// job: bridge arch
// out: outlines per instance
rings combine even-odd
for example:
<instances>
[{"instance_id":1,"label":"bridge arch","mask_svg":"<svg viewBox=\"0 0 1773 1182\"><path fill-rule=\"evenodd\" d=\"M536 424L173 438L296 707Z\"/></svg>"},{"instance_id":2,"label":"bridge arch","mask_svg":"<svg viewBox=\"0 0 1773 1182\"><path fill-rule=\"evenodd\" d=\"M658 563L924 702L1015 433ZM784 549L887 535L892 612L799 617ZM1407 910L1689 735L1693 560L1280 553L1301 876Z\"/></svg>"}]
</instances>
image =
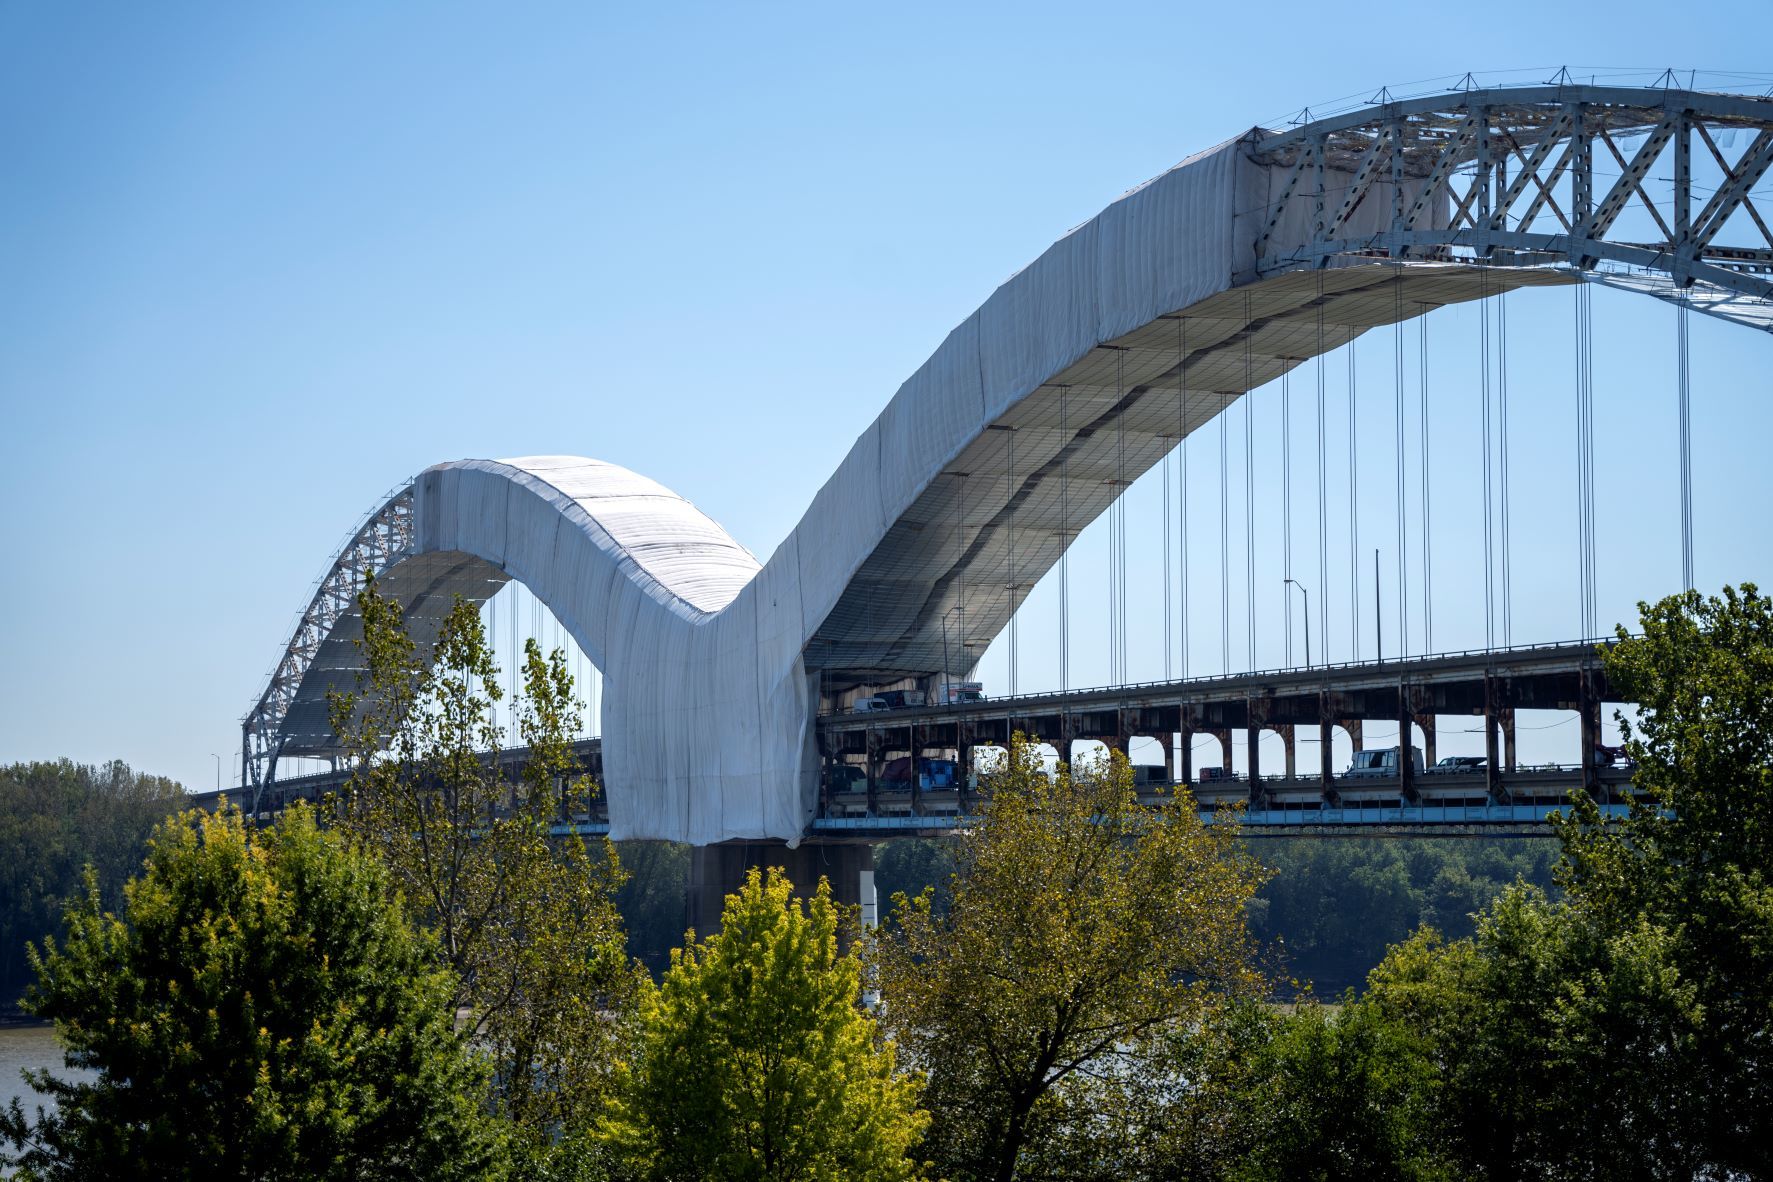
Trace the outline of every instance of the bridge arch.
<instances>
[{"instance_id":1,"label":"bridge arch","mask_svg":"<svg viewBox=\"0 0 1773 1182\"><path fill-rule=\"evenodd\" d=\"M1773 249L1723 241L1752 206L1748 192L1773 163L1773 100L1669 90L1565 86L1464 92L1378 106L1278 133L1258 129L1187 159L1077 227L998 289L907 381L843 459L792 533L761 566L688 502L618 467L564 457L441 464L389 499L335 562L246 728L254 783L271 773L277 753L323 749L313 706L346 667L334 656L350 634L349 589L367 570L410 581L413 604L485 595L515 576L546 601L605 675L604 757L614 835L707 842L736 838L799 838L814 804L817 761L809 732L819 703L868 686L961 673L1078 533L1180 440L1252 389L1371 328L1515 287L1594 281L1684 302L1712 315L1773 331ZM1696 142L1718 158L1725 182L1696 212L1688 160ZM1677 154L1674 204L1665 217L1642 182L1666 150ZM1650 208L1665 240L1621 242L1622 212L1634 203ZM1751 143L1732 163L1707 129L1747 130ZM1603 147L1621 160L1622 175L1596 190L1594 158ZM660 513L616 514L615 503L633 494Z\"/></svg>"}]
</instances>

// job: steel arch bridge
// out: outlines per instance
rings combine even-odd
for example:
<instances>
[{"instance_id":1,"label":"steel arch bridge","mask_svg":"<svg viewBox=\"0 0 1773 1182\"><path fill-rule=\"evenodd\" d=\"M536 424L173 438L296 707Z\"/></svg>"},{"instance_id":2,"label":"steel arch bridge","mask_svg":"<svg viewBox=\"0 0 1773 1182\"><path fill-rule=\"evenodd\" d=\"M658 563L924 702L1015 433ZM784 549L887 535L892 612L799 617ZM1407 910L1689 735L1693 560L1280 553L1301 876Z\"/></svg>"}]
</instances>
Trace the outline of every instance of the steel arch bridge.
<instances>
[{"instance_id":1,"label":"steel arch bridge","mask_svg":"<svg viewBox=\"0 0 1773 1182\"><path fill-rule=\"evenodd\" d=\"M1763 331L1773 331L1773 238L1750 193L1773 164L1773 99L1675 89L1547 85L1466 91L1382 104L1281 131L1258 129L1194 156L1114 202L1001 286L902 387L847 454L790 536L761 564L699 510L658 484L610 464L570 457L455 461L428 469L371 513L331 564L244 725L243 783L262 791L282 757L339 755L326 713L327 691L351 688L357 672L355 592L370 573L401 603L424 652L455 595L481 603L514 578L543 600L605 676L604 755L612 835L706 843L739 838L799 840L817 796L816 712L869 688L965 673L1036 582L1129 483L1243 394L1372 328L1515 288L1588 281L1648 294ZM1692 182L1694 153L1715 164L1723 183L1708 192ZM1660 162L1674 174L1667 193L1648 179Z\"/></svg>"}]
</instances>

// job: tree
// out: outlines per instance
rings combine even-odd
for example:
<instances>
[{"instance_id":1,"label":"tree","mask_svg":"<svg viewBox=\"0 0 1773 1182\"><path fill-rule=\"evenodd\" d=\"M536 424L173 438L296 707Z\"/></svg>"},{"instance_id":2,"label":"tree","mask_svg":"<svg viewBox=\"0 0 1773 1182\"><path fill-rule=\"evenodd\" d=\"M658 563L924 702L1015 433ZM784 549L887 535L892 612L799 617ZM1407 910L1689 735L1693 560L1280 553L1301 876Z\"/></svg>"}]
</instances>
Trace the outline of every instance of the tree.
<instances>
[{"instance_id":1,"label":"tree","mask_svg":"<svg viewBox=\"0 0 1773 1182\"><path fill-rule=\"evenodd\" d=\"M3 1129L22 1179L339 1179L482 1178L496 1176L500 1149L483 1111L486 1072L452 1032L449 977L437 968L431 942L409 924L379 863L317 828L312 813L298 805L274 829L248 833L237 811L182 814L158 828L142 876L125 887L122 919L102 910L95 884L68 910L66 942L45 941L28 1003L35 1014L55 1020L69 1067L97 1072L93 1079L65 1083L35 1072L29 1081L55 1103L31 1124L15 1100Z\"/></svg>"},{"instance_id":2,"label":"tree","mask_svg":"<svg viewBox=\"0 0 1773 1182\"><path fill-rule=\"evenodd\" d=\"M32 978L25 953L27 943L59 932L65 905L85 894L83 866L95 870L103 905L113 909L121 904L123 884L140 865L149 831L185 800L183 787L168 778L134 772L120 760L92 767L64 760L0 766L0 1006L10 1005Z\"/></svg>"},{"instance_id":3,"label":"tree","mask_svg":"<svg viewBox=\"0 0 1773 1182\"><path fill-rule=\"evenodd\" d=\"M1236 823L1204 824L1186 791L1150 808L1140 803L1126 758L1046 772L1036 746L1017 735L1005 761L982 785L986 801L979 825L958 843L950 909L937 915L932 892L894 898L891 922L878 944L880 986L888 1022L911 1064L929 1073L925 1101L933 1114L929 1150L951 1176L1002 1179L1074 1172L1088 1162L1110 1174L1133 1149L1117 1131L1130 1129L1129 1106L1168 1087L1162 1044L1170 1032L1201 1020L1219 1001L1258 989L1244 913L1263 875L1238 844Z\"/></svg>"},{"instance_id":4,"label":"tree","mask_svg":"<svg viewBox=\"0 0 1773 1182\"><path fill-rule=\"evenodd\" d=\"M1764 1117L1773 1103L1773 726L1773 604L1748 585L1710 599L1691 592L1641 607L1642 636L1621 635L1604 657L1614 691L1640 704L1637 720L1620 719L1634 770L1631 815L1622 823L1605 819L1591 799L1580 795L1559 825L1561 900L1522 885L1507 891L1480 917L1472 939L1445 944L1426 932L1398 946L1372 975L1362 1004L1406 1025L1425 1042L1433 1068L1432 1134L1460 1163L1464 1175L1482 1178L1768 1177L1773 1171Z\"/></svg>"},{"instance_id":5,"label":"tree","mask_svg":"<svg viewBox=\"0 0 1773 1182\"><path fill-rule=\"evenodd\" d=\"M1250 843L1251 852L1273 873L1258 895L1251 913L1251 929L1261 941L1277 943L1285 956L1288 975L1312 982L1320 994L1331 996L1362 985L1392 945L1408 938L1419 925L1428 925L1449 939L1464 938L1475 931L1475 916L1517 878L1550 888L1558 844L1551 838L1511 838L1447 841L1433 838L1341 839L1329 842L1317 837L1266 838Z\"/></svg>"},{"instance_id":6,"label":"tree","mask_svg":"<svg viewBox=\"0 0 1773 1182\"><path fill-rule=\"evenodd\" d=\"M605 1137L645 1179L796 1179L871 1182L913 1178L920 1172L909 1155L927 1120L915 1107L916 1080L896 1075L894 1050L859 1006L862 967L856 952L838 952L838 912L825 881L805 904L793 898L789 881L775 868L765 878L753 869L738 894L727 896L719 934L675 951L661 986L644 986L638 1050Z\"/></svg>"},{"instance_id":7,"label":"tree","mask_svg":"<svg viewBox=\"0 0 1773 1182\"><path fill-rule=\"evenodd\" d=\"M531 1150L541 1152L564 1133L586 1129L604 1095L618 1050L619 1016L634 986L614 894L624 878L613 844L551 837L552 825L579 812L592 785L574 776L570 736L578 730L571 678L561 651L544 658L533 639L526 646L522 693L515 705L518 736L529 751L519 783L509 783L482 753L505 744L494 708L502 697L497 668L476 607L458 598L441 625L431 662L422 661L397 604L381 596L372 581L360 594L365 672L358 691L331 699L333 725L352 753L353 773L338 804L339 824L389 864L393 886L409 900L418 919L437 933L442 957L459 982L453 1002L467 1013L462 1037L494 1057L496 1108L519 1129Z\"/></svg>"},{"instance_id":8,"label":"tree","mask_svg":"<svg viewBox=\"0 0 1773 1182\"><path fill-rule=\"evenodd\" d=\"M1773 1110L1773 601L1748 583L1708 598L1692 591L1640 606L1641 637L1624 633L1605 657L1608 679L1618 694L1640 704L1636 721L1620 718L1637 798L1623 825L1604 825L1590 802L1583 801L1561 832L1565 850L1564 886L1586 918L1614 940L1646 925L1663 933L1671 966L1692 989L1704 1017L1690 1070L1706 1081L1707 1097L1695 1108L1693 1135L1720 1171L1773 1176L1773 1140L1768 1139L1764 1114Z\"/></svg>"},{"instance_id":9,"label":"tree","mask_svg":"<svg viewBox=\"0 0 1773 1182\"><path fill-rule=\"evenodd\" d=\"M1285 1015L1251 1007L1237 1017L1242 1038L1218 1040L1190 1033L1220 1055L1200 1064L1184 1106L1217 1109L1222 1137L1235 1146L1235 1155L1220 1153L1213 1176L1243 1182L1427 1180L1458 1177L1438 1151L1425 1117L1430 1069L1421 1044L1405 1026L1347 994L1338 1008L1307 1000Z\"/></svg>"}]
</instances>

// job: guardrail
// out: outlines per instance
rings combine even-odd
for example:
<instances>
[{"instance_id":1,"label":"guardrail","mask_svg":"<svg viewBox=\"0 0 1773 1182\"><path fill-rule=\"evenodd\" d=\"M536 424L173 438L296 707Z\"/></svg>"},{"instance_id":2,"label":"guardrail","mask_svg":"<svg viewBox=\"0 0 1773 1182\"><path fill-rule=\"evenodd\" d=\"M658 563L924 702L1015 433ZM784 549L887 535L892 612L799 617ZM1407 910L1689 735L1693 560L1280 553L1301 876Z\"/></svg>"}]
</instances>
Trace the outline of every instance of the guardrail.
<instances>
[{"instance_id":1,"label":"guardrail","mask_svg":"<svg viewBox=\"0 0 1773 1182\"><path fill-rule=\"evenodd\" d=\"M1320 675L1326 680L1338 673L1401 671L1410 668L1425 668L1440 662L1459 662L1482 658L1494 663L1505 663L1510 657L1564 653L1574 656L1584 649L1599 649L1617 643L1617 636L1512 646L1495 649L1476 648L1388 659L1320 663L1161 681L1151 681L1047 691L961 703L937 703L863 712L835 712L817 715L820 722L839 720L848 721L885 716L902 717L917 714L1006 709L1067 699L1217 687L1245 681Z\"/></svg>"}]
</instances>

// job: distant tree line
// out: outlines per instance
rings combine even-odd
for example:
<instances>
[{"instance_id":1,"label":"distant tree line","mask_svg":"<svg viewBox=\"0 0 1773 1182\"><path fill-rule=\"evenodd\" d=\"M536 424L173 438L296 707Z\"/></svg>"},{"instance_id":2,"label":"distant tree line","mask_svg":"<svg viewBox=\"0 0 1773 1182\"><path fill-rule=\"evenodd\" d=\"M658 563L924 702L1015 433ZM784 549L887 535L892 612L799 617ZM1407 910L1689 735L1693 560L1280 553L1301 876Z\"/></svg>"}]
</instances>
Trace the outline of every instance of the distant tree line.
<instances>
[{"instance_id":1,"label":"distant tree line","mask_svg":"<svg viewBox=\"0 0 1773 1182\"><path fill-rule=\"evenodd\" d=\"M140 870L147 837L155 825L185 802L181 785L165 777L137 773L121 761L89 766L65 760L0 765L0 1015L13 1010L19 996L33 976L25 955L26 944L60 930L63 910L85 895L84 875L90 867L103 905L113 909L121 904L123 883Z\"/></svg>"},{"instance_id":2,"label":"distant tree line","mask_svg":"<svg viewBox=\"0 0 1773 1182\"><path fill-rule=\"evenodd\" d=\"M1290 836L1245 838L1247 851L1269 871L1248 909L1248 922L1283 997L1306 985L1321 995L1335 996L1350 988L1359 990L1390 948L1424 925L1453 940L1473 935L1478 915L1517 880L1556 893L1553 875L1559 848L1555 838L1310 838ZM932 886L934 907L945 909L960 843L954 839L899 840L877 848L877 886L885 900L900 890L912 894Z\"/></svg>"},{"instance_id":3,"label":"distant tree line","mask_svg":"<svg viewBox=\"0 0 1773 1182\"><path fill-rule=\"evenodd\" d=\"M546 842L542 822L592 789L569 772L572 692L562 659L529 649L514 717L536 761L517 786L499 781L476 754L490 740L499 683L471 605L446 621L436 665L420 663L394 607L364 593L366 683L334 703L336 726L354 745L356 773L340 798L256 830L235 812L181 814L162 822L142 870L110 908L95 879L67 907L65 934L34 946L28 1008L55 1021L82 1082L31 1077L55 1107L0 1113L0 1162L25 1179L183 1178L768 1179L1121 1180L1771 1178L1773 1166L1773 603L1751 586L1643 606L1641 632L1607 652L1608 677L1643 707L1622 730L1636 769L1630 817L1613 821L1580 796L1539 848L1353 842L1273 847L1202 819L1187 794L1146 805L1122 755L1050 771L1020 736L984 786L982 816L955 840L886 850L880 877L898 886L878 930L833 904L828 887L755 872L727 901L720 930L676 945L659 980L633 957L616 900L635 880L613 845ZM1389 939L1358 993L1295 992L1302 964L1351 975ZM660 917L669 911L672 847L651 848L659 878L637 895Z\"/></svg>"}]
</instances>

